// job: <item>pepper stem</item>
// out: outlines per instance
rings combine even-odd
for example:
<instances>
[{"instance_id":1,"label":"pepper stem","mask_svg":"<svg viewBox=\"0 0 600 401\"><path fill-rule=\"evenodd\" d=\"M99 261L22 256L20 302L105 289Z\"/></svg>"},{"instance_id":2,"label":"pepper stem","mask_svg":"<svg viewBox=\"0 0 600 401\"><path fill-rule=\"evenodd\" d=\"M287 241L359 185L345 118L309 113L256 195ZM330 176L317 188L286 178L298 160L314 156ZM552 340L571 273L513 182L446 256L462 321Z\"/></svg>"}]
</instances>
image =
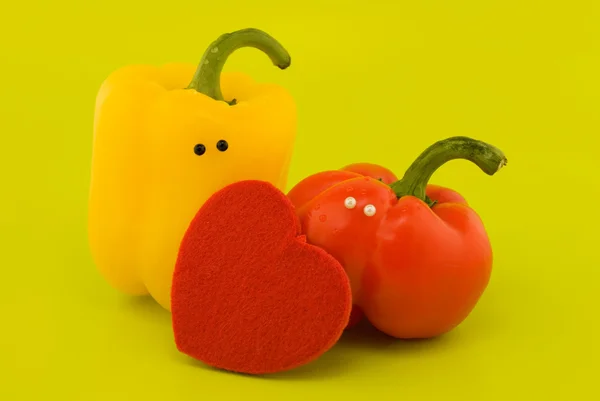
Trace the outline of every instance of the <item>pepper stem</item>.
<instances>
[{"instance_id":1,"label":"pepper stem","mask_svg":"<svg viewBox=\"0 0 600 401\"><path fill-rule=\"evenodd\" d=\"M406 196L414 196L424 201L431 207L436 203L426 196L426 188L430 179L437 169L449 161L457 159L464 159L473 162L485 173L491 176L507 164L507 159L502 151L487 143L467 137L458 136L439 141L429 147L415 160L401 179L389 185L399 198Z\"/></svg>"},{"instance_id":2,"label":"pepper stem","mask_svg":"<svg viewBox=\"0 0 600 401\"><path fill-rule=\"evenodd\" d=\"M260 30L252 28L248 28L229 33L223 34L210 45L204 53L197 69L187 89L193 89L210 97L218 101L224 101L220 84L221 73L224 65L228 57L236 50L243 47L252 47L260 50L267 54L273 63L275 65L281 69L285 69L291 65L291 58L288 53L278 41L266 33Z\"/></svg>"}]
</instances>

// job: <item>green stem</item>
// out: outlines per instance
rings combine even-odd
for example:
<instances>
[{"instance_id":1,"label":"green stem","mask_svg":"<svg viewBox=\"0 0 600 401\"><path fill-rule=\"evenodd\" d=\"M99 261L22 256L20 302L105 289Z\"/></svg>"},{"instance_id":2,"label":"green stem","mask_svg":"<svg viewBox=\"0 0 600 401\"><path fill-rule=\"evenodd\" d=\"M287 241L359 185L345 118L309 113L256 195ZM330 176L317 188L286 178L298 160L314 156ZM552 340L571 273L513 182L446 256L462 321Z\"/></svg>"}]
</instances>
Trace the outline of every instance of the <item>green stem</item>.
<instances>
[{"instance_id":1,"label":"green stem","mask_svg":"<svg viewBox=\"0 0 600 401\"><path fill-rule=\"evenodd\" d=\"M253 47L266 53L273 63L275 65L281 69L285 69L291 65L291 58L289 54L278 41L266 33L258 29L248 28L229 33L223 34L209 46L203 55L198 67L192 80L187 89L193 89L214 99L220 101L224 101L221 91L220 83L221 73L224 65L228 57L236 50L243 47Z\"/></svg>"},{"instance_id":2,"label":"green stem","mask_svg":"<svg viewBox=\"0 0 600 401\"><path fill-rule=\"evenodd\" d=\"M460 159L469 160L478 166L482 171L491 176L507 164L507 160L503 152L497 148L484 142L466 137L458 136L441 140L427 148L412 164L405 173L402 179L390 185L399 199L404 196L414 196L433 206L433 202L426 196L426 188L430 179L437 169L451 160Z\"/></svg>"}]
</instances>

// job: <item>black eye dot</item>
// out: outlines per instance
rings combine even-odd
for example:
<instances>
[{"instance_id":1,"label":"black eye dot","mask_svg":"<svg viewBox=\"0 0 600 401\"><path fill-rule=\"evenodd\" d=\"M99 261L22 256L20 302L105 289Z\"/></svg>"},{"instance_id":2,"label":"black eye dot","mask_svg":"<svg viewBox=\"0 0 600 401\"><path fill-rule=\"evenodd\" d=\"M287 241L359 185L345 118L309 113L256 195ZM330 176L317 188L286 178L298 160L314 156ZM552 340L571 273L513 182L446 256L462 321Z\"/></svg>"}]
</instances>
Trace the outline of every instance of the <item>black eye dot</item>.
<instances>
[{"instance_id":1,"label":"black eye dot","mask_svg":"<svg viewBox=\"0 0 600 401\"><path fill-rule=\"evenodd\" d=\"M194 147L194 153L199 156L203 155L206 151L206 147L202 144L196 144Z\"/></svg>"},{"instance_id":2,"label":"black eye dot","mask_svg":"<svg viewBox=\"0 0 600 401\"><path fill-rule=\"evenodd\" d=\"M222 152L226 151L228 148L228 142L224 140L219 140L216 145L218 150Z\"/></svg>"}]
</instances>

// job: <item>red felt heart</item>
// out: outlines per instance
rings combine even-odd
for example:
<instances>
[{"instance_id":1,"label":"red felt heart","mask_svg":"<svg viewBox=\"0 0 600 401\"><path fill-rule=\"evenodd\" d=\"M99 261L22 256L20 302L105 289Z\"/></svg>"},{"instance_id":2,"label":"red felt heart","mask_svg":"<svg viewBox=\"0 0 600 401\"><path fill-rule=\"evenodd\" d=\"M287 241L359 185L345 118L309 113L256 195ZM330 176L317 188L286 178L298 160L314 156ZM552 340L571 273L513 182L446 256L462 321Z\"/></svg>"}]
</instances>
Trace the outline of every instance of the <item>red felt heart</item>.
<instances>
[{"instance_id":1,"label":"red felt heart","mask_svg":"<svg viewBox=\"0 0 600 401\"><path fill-rule=\"evenodd\" d=\"M176 345L180 351L209 365L226 370L250 374L272 373L291 369L315 360L336 343L348 322L352 303L349 280L340 263L320 248L306 243L292 204L285 194L269 183L251 180L229 185L212 196L196 214L181 243L172 283L172 319Z\"/></svg>"}]
</instances>

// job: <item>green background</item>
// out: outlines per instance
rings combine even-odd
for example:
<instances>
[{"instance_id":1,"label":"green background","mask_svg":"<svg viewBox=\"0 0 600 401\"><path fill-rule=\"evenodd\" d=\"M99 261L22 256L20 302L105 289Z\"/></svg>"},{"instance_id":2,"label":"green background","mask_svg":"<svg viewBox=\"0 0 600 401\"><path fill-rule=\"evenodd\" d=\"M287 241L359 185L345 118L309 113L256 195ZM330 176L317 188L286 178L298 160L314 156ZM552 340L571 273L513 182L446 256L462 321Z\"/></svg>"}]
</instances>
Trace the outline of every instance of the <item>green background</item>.
<instances>
[{"instance_id":1,"label":"green background","mask_svg":"<svg viewBox=\"0 0 600 401\"><path fill-rule=\"evenodd\" d=\"M156 5L147 1L33 1L8 4L0 14L0 153L0 222L2 227L0 298L0 400L163 400L320 399L439 400L460 399L539 400L588 399L587 392L596 392L594 371L598 358L598 136L600 125L600 9L597 1L389 1L297 1L212 2L172 1ZM263 54L248 48L234 54L225 69L244 71L259 80L286 85L298 101L299 125L289 185L312 173L361 161L380 163L400 174L428 144L451 135L468 135L494 144L506 152L510 164L493 178L466 162L450 162L432 180L460 191L484 219L496 253L493 276L485 295L468 319L450 334L435 340L409 343L388 340L367 328L349 334L319 361L294 371L265 378L246 377L209 370L179 354L173 343L169 315L148 299L130 299L114 292L98 275L87 250L86 223L94 99L101 82L111 71L129 63L198 62L206 46L221 33L250 26L262 29L277 37L292 54L292 68L283 72L271 67Z\"/></svg>"}]
</instances>

